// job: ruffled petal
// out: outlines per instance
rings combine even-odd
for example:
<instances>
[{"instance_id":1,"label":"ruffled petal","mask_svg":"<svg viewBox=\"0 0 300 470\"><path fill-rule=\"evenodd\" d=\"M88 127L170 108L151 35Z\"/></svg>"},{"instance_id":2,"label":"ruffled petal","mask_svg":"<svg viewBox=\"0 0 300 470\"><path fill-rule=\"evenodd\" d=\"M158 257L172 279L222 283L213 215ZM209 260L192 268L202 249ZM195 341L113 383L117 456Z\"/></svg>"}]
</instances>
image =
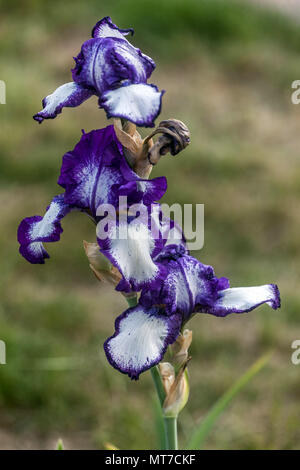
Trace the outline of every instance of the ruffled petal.
<instances>
[{"instance_id":1,"label":"ruffled petal","mask_svg":"<svg viewBox=\"0 0 300 470\"><path fill-rule=\"evenodd\" d=\"M168 257L173 245L175 252L181 252L181 254L189 254L188 250L185 236L182 229L180 225L173 220L163 215L161 223L161 228L162 238L166 241L165 243L163 252L159 256L163 258Z\"/></svg>"},{"instance_id":2,"label":"ruffled petal","mask_svg":"<svg viewBox=\"0 0 300 470\"><path fill-rule=\"evenodd\" d=\"M65 203L63 194L54 197L51 203L48 207L44 217L36 216L25 218L20 224L18 230L18 240L20 244L20 252L25 259L34 264L44 264L44 260L49 257L49 256L43 245L43 242L53 242L58 241L63 230L60 221L72 209L69 205Z\"/></svg>"},{"instance_id":3,"label":"ruffled petal","mask_svg":"<svg viewBox=\"0 0 300 470\"><path fill-rule=\"evenodd\" d=\"M110 63L121 79L128 80L131 84L136 83L145 83L146 81L151 75L156 66L155 62L149 57L141 52L140 49L133 46L127 41L115 41L113 49L111 49L110 56L107 56L107 62Z\"/></svg>"},{"instance_id":4,"label":"ruffled petal","mask_svg":"<svg viewBox=\"0 0 300 470\"><path fill-rule=\"evenodd\" d=\"M93 37L83 43L80 53L74 58L75 66L72 71L73 82L64 84L43 100L43 110L33 116L40 123L45 119L54 118L61 112L63 107L76 107L95 93L99 98L99 105L105 109L109 116L125 117L140 125L152 126L155 118L160 111L162 92L158 92L157 88L153 85L145 85L155 67L154 61L127 41L125 36L134 30L121 30L107 16L97 23L92 32ZM125 86L132 86L126 92L112 93ZM138 84L145 88L135 88Z\"/></svg>"},{"instance_id":5,"label":"ruffled petal","mask_svg":"<svg viewBox=\"0 0 300 470\"><path fill-rule=\"evenodd\" d=\"M138 49L132 46L127 40L123 39L108 37L87 40L82 46L81 51L75 59L76 64L72 72L74 82L86 87L91 87L96 90L101 102L102 93L124 85L124 84L145 83L152 73L155 66L152 60L146 56Z\"/></svg>"},{"instance_id":6,"label":"ruffled petal","mask_svg":"<svg viewBox=\"0 0 300 470\"><path fill-rule=\"evenodd\" d=\"M195 311L195 306L200 304L207 306L213 305L217 298L221 289L229 288L229 281L226 277L218 278L216 277L212 266L204 264L191 256L183 256L177 260L181 271L184 277L186 286L189 294L190 303L189 314Z\"/></svg>"},{"instance_id":7,"label":"ruffled petal","mask_svg":"<svg viewBox=\"0 0 300 470\"><path fill-rule=\"evenodd\" d=\"M107 64L106 49L110 50L110 49L114 44L114 40L110 38L104 40L96 39L90 39L83 43L81 50L77 57L74 58L76 64L72 71L73 81L82 86L94 88L98 96L106 89L106 79L113 84L114 79L112 76L110 64Z\"/></svg>"},{"instance_id":8,"label":"ruffled petal","mask_svg":"<svg viewBox=\"0 0 300 470\"><path fill-rule=\"evenodd\" d=\"M40 123L45 119L54 118L62 112L62 108L67 107L76 107L93 95L94 91L73 82L70 82L63 85L58 88L50 95L43 99L43 110L33 116L34 119Z\"/></svg>"},{"instance_id":9,"label":"ruffled petal","mask_svg":"<svg viewBox=\"0 0 300 470\"><path fill-rule=\"evenodd\" d=\"M121 218L117 220L112 220L107 225L105 220L98 223L97 230L97 238L101 251L121 273L123 278L117 289L125 292L134 291L138 291L144 288L156 289L154 287L160 285L166 273L166 269L164 265L155 263L153 260L157 254L161 251L163 245L163 241L156 229L156 219L153 223L153 217L156 218L156 210L154 216L147 210L146 206L141 206L141 212L137 217L127 216Z\"/></svg>"},{"instance_id":10,"label":"ruffled petal","mask_svg":"<svg viewBox=\"0 0 300 470\"><path fill-rule=\"evenodd\" d=\"M156 291L143 290L139 302L146 307L156 304L165 305L165 310L168 315L181 311L186 322L194 312L209 313L218 316L225 316L231 313L238 313L249 312L265 302L274 309L280 308L280 294L277 286L273 284L255 287L230 288L228 279L224 277L217 278L212 267L204 264L184 252L184 246L165 245L162 251L155 260L158 266L164 265L167 270L167 274L160 287L156 286Z\"/></svg>"},{"instance_id":11,"label":"ruffled petal","mask_svg":"<svg viewBox=\"0 0 300 470\"><path fill-rule=\"evenodd\" d=\"M128 204L134 204L142 201L145 205L149 205L153 202L158 201L162 198L165 193L167 189L167 181L165 177L159 177L149 180L143 179L139 179L126 183L118 188L118 192L119 196L126 196L127 198Z\"/></svg>"},{"instance_id":12,"label":"ruffled petal","mask_svg":"<svg viewBox=\"0 0 300 470\"><path fill-rule=\"evenodd\" d=\"M92 31L92 38L114 38L121 39L129 44L125 36L134 34L134 30L132 28L124 29L118 28L112 21L110 17L105 17L96 24ZM143 61L144 65L147 71L146 75L148 79L156 65L152 58L142 53L140 49L133 47L135 46L129 45L133 48ZM126 57L119 53L119 57L115 59L122 61L126 60Z\"/></svg>"},{"instance_id":13,"label":"ruffled petal","mask_svg":"<svg viewBox=\"0 0 300 470\"><path fill-rule=\"evenodd\" d=\"M219 291L218 299L212 307L202 310L206 313L210 313L217 316L225 316L231 313L241 313L248 312L265 303L274 309L278 309L280 306L280 294L277 285L273 284L251 287L246 287L230 288Z\"/></svg>"},{"instance_id":14,"label":"ruffled petal","mask_svg":"<svg viewBox=\"0 0 300 470\"><path fill-rule=\"evenodd\" d=\"M173 259L166 260L165 258L164 262L158 263L158 266L165 266L166 274L160 285L154 290L144 289L141 294L140 301L141 305L148 307L151 305L163 305L167 315L171 315L180 312L185 317L189 316L191 309L191 296L189 288L187 284L184 272L181 270L177 261Z\"/></svg>"},{"instance_id":15,"label":"ruffled petal","mask_svg":"<svg viewBox=\"0 0 300 470\"><path fill-rule=\"evenodd\" d=\"M83 209L90 209L95 217L97 208L101 203L116 203L116 195L112 190L112 186L116 184L121 184L125 181L121 170L121 166L127 165L125 159L121 153L121 149L115 136L113 126L109 126L103 129L93 131L83 135L72 151L68 152L64 155L60 174L58 182L65 190L65 199L67 203L78 206Z\"/></svg>"},{"instance_id":16,"label":"ruffled petal","mask_svg":"<svg viewBox=\"0 0 300 470\"><path fill-rule=\"evenodd\" d=\"M21 245L19 249L20 254L28 261L33 264L43 264L45 263L44 259L51 258L45 249L42 242L34 242L28 245Z\"/></svg>"},{"instance_id":17,"label":"ruffled petal","mask_svg":"<svg viewBox=\"0 0 300 470\"><path fill-rule=\"evenodd\" d=\"M104 92L99 100L99 106L105 109L108 118L113 117L118 117L126 119L134 123L139 126L150 127L154 127L154 122L161 110L161 102L164 91L160 92L156 86L141 83L126 86L122 86L116 89Z\"/></svg>"},{"instance_id":18,"label":"ruffled petal","mask_svg":"<svg viewBox=\"0 0 300 470\"><path fill-rule=\"evenodd\" d=\"M107 16L97 22L92 31L92 36L93 38L97 38L114 37L124 39L124 36L126 36L129 34L133 35L135 31L131 28L125 29L121 29L119 28L114 24L109 16Z\"/></svg>"},{"instance_id":19,"label":"ruffled petal","mask_svg":"<svg viewBox=\"0 0 300 470\"><path fill-rule=\"evenodd\" d=\"M182 312L186 321L195 310L195 306L199 304L207 306L213 305L217 298L219 289L229 287L229 281L225 278L217 279L211 266L205 265L196 259L188 255L184 244L175 245L170 244L165 246L159 255L155 258L155 262L160 266L165 266L167 274L160 286L155 292L147 290L142 292L140 300L141 304L145 306L156 304L164 305L167 315L177 312Z\"/></svg>"},{"instance_id":20,"label":"ruffled petal","mask_svg":"<svg viewBox=\"0 0 300 470\"><path fill-rule=\"evenodd\" d=\"M167 316L155 307L145 310L139 304L138 306L127 310L117 318L115 325L115 334L105 342L104 347L107 358L110 364L121 372L127 374L133 379L137 379L141 373L149 369L161 361L169 344L173 343L179 335L181 324L181 315Z\"/></svg>"}]
</instances>

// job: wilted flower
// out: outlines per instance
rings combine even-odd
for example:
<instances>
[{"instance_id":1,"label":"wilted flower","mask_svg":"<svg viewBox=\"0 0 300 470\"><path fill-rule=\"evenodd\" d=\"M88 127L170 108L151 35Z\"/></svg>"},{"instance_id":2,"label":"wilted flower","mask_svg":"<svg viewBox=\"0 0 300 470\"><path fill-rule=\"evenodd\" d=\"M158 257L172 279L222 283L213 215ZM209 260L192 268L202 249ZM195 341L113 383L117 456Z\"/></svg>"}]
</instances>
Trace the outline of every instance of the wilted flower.
<instances>
[{"instance_id":1,"label":"wilted flower","mask_svg":"<svg viewBox=\"0 0 300 470\"><path fill-rule=\"evenodd\" d=\"M170 119L160 122L157 128L149 135L144 139L142 139L135 126L128 122L124 129L119 119L115 119L115 132L124 149L124 152L134 171L142 178L148 178L152 170L153 166L157 164L161 157L169 152L173 155L176 155L187 147L190 142L190 132L186 125L182 122L176 119ZM154 144L153 137L158 134L162 134Z\"/></svg>"},{"instance_id":2,"label":"wilted flower","mask_svg":"<svg viewBox=\"0 0 300 470\"><path fill-rule=\"evenodd\" d=\"M76 65L72 71L73 81L61 86L43 100L43 110L35 115L34 119L41 123L45 119L54 118L61 112L64 107L76 107L93 95L98 96L99 107L105 109L108 118L113 117L118 117L126 119L140 126L153 127L155 118L160 114L162 94L154 84L146 84L155 67L154 61L128 42L125 36L133 33L133 29L120 29L111 21L110 17L105 17L96 24L92 31L92 39L87 40L82 46L81 51L75 59Z\"/></svg>"}]
</instances>

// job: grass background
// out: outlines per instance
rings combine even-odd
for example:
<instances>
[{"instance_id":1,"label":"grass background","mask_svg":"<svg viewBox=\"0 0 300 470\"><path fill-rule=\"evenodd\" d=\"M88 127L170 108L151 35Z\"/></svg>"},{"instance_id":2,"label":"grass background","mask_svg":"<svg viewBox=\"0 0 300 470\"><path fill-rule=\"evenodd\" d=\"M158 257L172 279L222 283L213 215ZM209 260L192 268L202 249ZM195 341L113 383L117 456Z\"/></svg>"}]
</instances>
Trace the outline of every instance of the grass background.
<instances>
[{"instance_id":1,"label":"grass background","mask_svg":"<svg viewBox=\"0 0 300 470\"><path fill-rule=\"evenodd\" d=\"M126 308L125 301L109 287L99 285L90 272L82 247L82 239L95 240L94 228L82 214L72 214L63 221L64 232L61 242L48 246L51 256L45 266L32 266L20 257L16 240L17 225L23 217L42 213L52 197L60 191L56 183L63 154L75 145L83 128L87 131L107 125L104 112L98 109L96 97L75 109L65 109L57 119L38 126L31 118L40 108L41 99L70 78L73 61L97 20L109 14L120 27L135 27L133 43L156 60L157 68L151 80L166 91L160 119L175 117L187 123L192 133L192 144L178 157L165 157L153 172L153 176L167 175L169 188L164 202L205 203L205 247L195 256L214 267L217 275L229 277L233 286L254 285L277 281L282 295L282 310L274 312L266 306L244 316L234 315L221 319L199 314L188 324L194 333L190 364L191 390L190 401L181 415L179 430L181 445L219 396L266 350L274 349L272 362L243 392L221 418L206 444L206 448L231 449L295 449L300 447L299 408L300 388L298 367L291 364L291 342L300 337L299 253L299 203L300 187L299 142L300 108L291 104L291 82L299 78L300 26L281 15L243 4L213 0L145 0L77 1L0 0L0 28L1 78L7 84L7 105L0 105L1 121L0 171L1 224L0 237L0 338L7 342L7 365L0 367L0 448L53 448L58 437L63 437L67 448L102 448L107 440L124 450L156 447L151 377L146 372L136 384L111 368L105 359L101 344L112 332L115 317Z\"/></svg>"}]
</instances>

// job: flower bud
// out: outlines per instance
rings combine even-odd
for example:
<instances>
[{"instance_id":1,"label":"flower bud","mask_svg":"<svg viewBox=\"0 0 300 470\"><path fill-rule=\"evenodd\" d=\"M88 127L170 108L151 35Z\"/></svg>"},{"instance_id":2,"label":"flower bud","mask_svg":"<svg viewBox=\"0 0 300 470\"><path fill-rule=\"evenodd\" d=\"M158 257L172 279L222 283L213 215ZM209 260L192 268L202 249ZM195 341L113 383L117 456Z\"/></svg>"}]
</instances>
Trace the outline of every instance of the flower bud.
<instances>
[{"instance_id":1,"label":"flower bud","mask_svg":"<svg viewBox=\"0 0 300 470\"><path fill-rule=\"evenodd\" d=\"M112 284L115 286L119 283L121 279L121 275L119 272L100 251L99 247L97 243L89 243L83 240L83 244L85 251L86 255L90 263L90 267L96 277L100 281L107 282Z\"/></svg>"},{"instance_id":2,"label":"flower bud","mask_svg":"<svg viewBox=\"0 0 300 470\"><path fill-rule=\"evenodd\" d=\"M173 354L172 358L172 362L177 369L179 367L187 361L188 357L188 350L191 344L192 340L192 331L187 329L185 329L178 337L175 342L171 345L172 352Z\"/></svg>"},{"instance_id":3,"label":"flower bud","mask_svg":"<svg viewBox=\"0 0 300 470\"><path fill-rule=\"evenodd\" d=\"M148 153L153 143L152 139L148 139L144 145L144 141L136 128L136 126L128 121L122 121L119 119L114 119L114 127L116 135L121 144L122 144L125 156L129 164L137 175L144 179L148 179L153 167L148 160Z\"/></svg>"},{"instance_id":4,"label":"flower bud","mask_svg":"<svg viewBox=\"0 0 300 470\"><path fill-rule=\"evenodd\" d=\"M182 366L177 376L175 376L175 371L173 366L169 363L160 363L159 367L166 396L162 409L165 417L173 418L177 417L180 412L184 407L188 401L189 393L189 385L187 372L186 368L189 358Z\"/></svg>"},{"instance_id":5,"label":"flower bud","mask_svg":"<svg viewBox=\"0 0 300 470\"><path fill-rule=\"evenodd\" d=\"M164 389L167 397L168 393L169 395L170 389L175 380L175 372L174 368L171 364L167 362L162 362L164 363L159 363L159 368L162 381Z\"/></svg>"},{"instance_id":6,"label":"flower bud","mask_svg":"<svg viewBox=\"0 0 300 470\"><path fill-rule=\"evenodd\" d=\"M90 263L90 267L94 274L97 279L101 282L106 282L111 284L115 287L118 285L122 277L118 269L112 265L109 261L100 251L99 247L97 243L90 243L83 240L83 244L86 255ZM136 292L122 293L129 303L132 298L134 306L136 303L137 296Z\"/></svg>"}]
</instances>

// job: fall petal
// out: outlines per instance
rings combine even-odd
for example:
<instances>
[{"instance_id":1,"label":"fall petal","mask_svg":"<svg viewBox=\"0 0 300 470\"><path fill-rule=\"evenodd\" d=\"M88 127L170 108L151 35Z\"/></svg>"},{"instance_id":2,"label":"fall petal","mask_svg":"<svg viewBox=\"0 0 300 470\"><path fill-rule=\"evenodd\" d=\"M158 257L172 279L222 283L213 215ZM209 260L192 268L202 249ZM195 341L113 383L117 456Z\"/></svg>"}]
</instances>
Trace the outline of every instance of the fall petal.
<instances>
[{"instance_id":1,"label":"fall petal","mask_svg":"<svg viewBox=\"0 0 300 470\"><path fill-rule=\"evenodd\" d=\"M219 292L219 297L215 304L206 310L206 313L210 313L217 316L225 316L231 313L241 313L248 312L265 303L274 309L278 309L280 306L280 294L277 285L273 284L269 284L265 285L252 287L241 287L224 289Z\"/></svg>"},{"instance_id":2,"label":"fall petal","mask_svg":"<svg viewBox=\"0 0 300 470\"><path fill-rule=\"evenodd\" d=\"M126 119L134 123L139 126L150 127L154 127L154 122L161 109L161 103L163 92L158 91L158 88L154 85L150 85L142 83L133 84L104 92L99 102L100 106L104 108L107 114L108 118L113 117L118 117Z\"/></svg>"},{"instance_id":3,"label":"fall petal","mask_svg":"<svg viewBox=\"0 0 300 470\"><path fill-rule=\"evenodd\" d=\"M61 113L64 107L76 107L93 95L94 91L90 89L84 87L73 82L70 82L63 85L58 88L50 95L43 99L43 110L34 115L33 118L40 123L45 119L54 118Z\"/></svg>"},{"instance_id":4,"label":"fall petal","mask_svg":"<svg viewBox=\"0 0 300 470\"><path fill-rule=\"evenodd\" d=\"M43 264L45 259L50 257L43 246L43 242L53 242L58 241L63 230L60 221L72 209L69 205L65 203L63 194L54 197L45 214L44 217L36 216L25 218L20 224L18 230L18 240L20 244L20 253L30 262L34 264Z\"/></svg>"},{"instance_id":5,"label":"fall petal","mask_svg":"<svg viewBox=\"0 0 300 470\"><path fill-rule=\"evenodd\" d=\"M180 331L181 319L181 315L174 315L169 317L160 312L158 308L154 307L148 310L143 309L139 304L138 306L127 310L117 318L115 325L115 334L105 342L104 347L107 358L111 365L120 371L128 375L133 379L137 379L141 373L159 363L164 355L168 345L173 343L176 339Z\"/></svg>"}]
</instances>

